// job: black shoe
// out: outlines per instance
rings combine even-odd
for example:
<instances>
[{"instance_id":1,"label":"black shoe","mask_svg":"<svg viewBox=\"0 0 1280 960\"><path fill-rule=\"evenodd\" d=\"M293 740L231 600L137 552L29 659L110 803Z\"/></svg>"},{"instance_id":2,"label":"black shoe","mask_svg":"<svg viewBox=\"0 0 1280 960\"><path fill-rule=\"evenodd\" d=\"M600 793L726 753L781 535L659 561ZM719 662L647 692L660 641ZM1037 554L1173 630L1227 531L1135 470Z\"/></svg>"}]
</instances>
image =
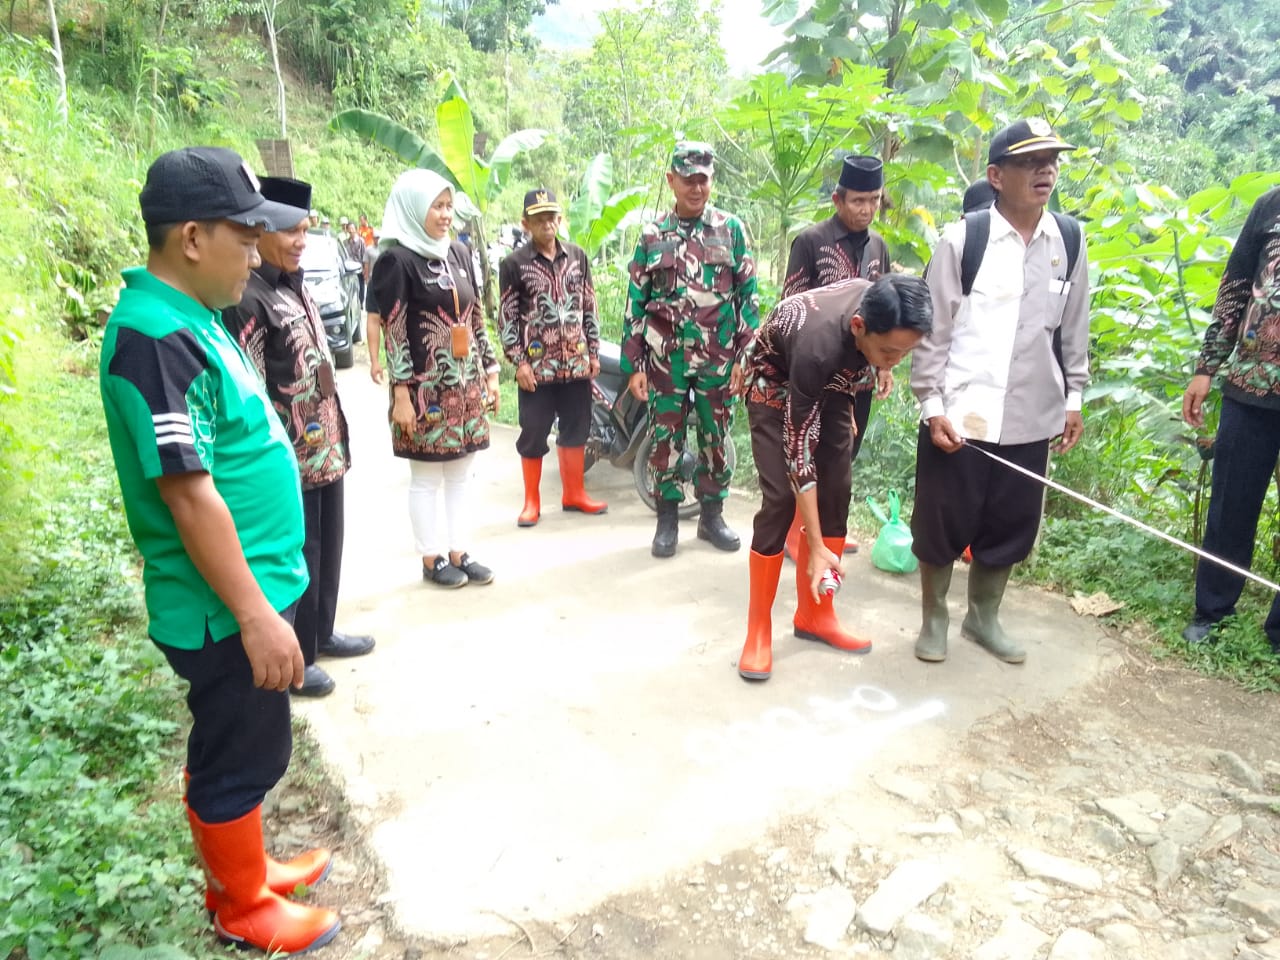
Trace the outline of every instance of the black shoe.
<instances>
[{"instance_id":1,"label":"black shoe","mask_svg":"<svg viewBox=\"0 0 1280 960\"><path fill-rule=\"evenodd\" d=\"M330 695L336 687L335 681L318 665L313 664L305 667L304 676L304 682L301 688L290 687L290 693L296 696L312 698L320 698Z\"/></svg>"},{"instance_id":2,"label":"black shoe","mask_svg":"<svg viewBox=\"0 0 1280 960\"><path fill-rule=\"evenodd\" d=\"M375 642L374 637L362 635L358 636L347 635L334 630L328 641L318 642L317 655L338 658L363 656L374 650Z\"/></svg>"},{"instance_id":3,"label":"black shoe","mask_svg":"<svg viewBox=\"0 0 1280 960\"><path fill-rule=\"evenodd\" d=\"M723 500L716 498L703 500L697 530L697 537L711 543L715 548L729 552L740 550L740 539L723 521Z\"/></svg>"},{"instance_id":4,"label":"black shoe","mask_svg":"<svg viewBox=\"0 0 1280 960\"><path fill-rule=\"evenodd\" d=\"M657 505L657 527L652 543L651 552L654 557L667 558L675 556L678 539L678 502L659 498Z\"/></svg>"},{"instance_id":5,"label":"black shoe","mask_svg":"<svg viewBox=\"0 0 1280 960\"><path fill-rule=\"evenodd\" d=\"M1197 619L1183 629L1181 636L1188 644L1197 645L1210 641L1218 626L1217 622L1210 622Z\"/></svg>"},{"instance_id":6,"label":"black shoe","mask_svg":"<svg viewBox=\"0 0 1280 960\"><path fill-rule=\"evenodd\" d=\"M455 566L463 572L470 583L480 585L491 584L494 578L493 572L487 567L472 560L468 554L464 552L460 556L459 563Z\"/></svg>"},{"instance_id":7,"label":"black shoe","mask_svg":"<svg viewBox=\"0 0 1280 960\"><path fill-rule=\"evenodd\" d=\"M438 556L433 566L429 567L423 562L423 579L445 588L458 588L466 585L469 581L466 573L458 567L451 564L444 555Z\"/></svg>"}]
</instances>

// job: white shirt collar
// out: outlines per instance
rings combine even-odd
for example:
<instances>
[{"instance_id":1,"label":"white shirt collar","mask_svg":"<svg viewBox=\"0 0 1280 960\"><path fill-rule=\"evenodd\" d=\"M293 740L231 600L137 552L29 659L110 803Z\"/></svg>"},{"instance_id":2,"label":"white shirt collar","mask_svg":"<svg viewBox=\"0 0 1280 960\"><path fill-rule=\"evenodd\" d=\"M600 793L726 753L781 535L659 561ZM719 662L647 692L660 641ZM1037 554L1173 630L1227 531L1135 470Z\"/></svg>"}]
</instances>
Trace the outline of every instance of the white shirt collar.
<instances>
[{"instance_id":1,"label":"white shirt collar","mask_svg":"<svg viewBox=\"0 0 1280 960\"><path fill-rule=\"evenodd\" d=\"M1017 234L1016 228L1006 219L1001 215L997 207L993 205L990 209L990 230L989 237L990 241L995 241L1012 234ZM1032 241L1042 234L1061 237L1057 221L1047 209L1042 212L1040 220L1033 232Z\"/></svg>"}]
</instances>

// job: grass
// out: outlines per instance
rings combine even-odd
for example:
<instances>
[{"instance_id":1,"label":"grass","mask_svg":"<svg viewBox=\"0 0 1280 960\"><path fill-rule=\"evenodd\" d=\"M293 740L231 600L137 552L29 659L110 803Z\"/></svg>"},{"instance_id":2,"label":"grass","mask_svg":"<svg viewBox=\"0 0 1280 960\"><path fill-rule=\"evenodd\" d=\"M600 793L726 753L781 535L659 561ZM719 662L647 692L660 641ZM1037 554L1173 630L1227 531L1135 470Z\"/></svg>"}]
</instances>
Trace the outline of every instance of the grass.
<instances>
[{"instance_id":1,"label":"grass","mask_svg":"<svg viewBox=\"0 0 1280 960\"><path fill-rule=\"evenodd\" d=\"M185 713L176 680L143 632L138 569L124 521L91 366L93 346L50 339L24 342L20 368L44 385L8 411L21 433L57 422L57 438L22 455L30 476L25 501L27 532L19 574L29 587L0 601L0 718L7 745L0 768L0 885L0 957L20 948L30 957L79 958L104 945L209 944L199 898L200 880L183 823L177 775L182 762Z\"/></svg>"}]
</instances>

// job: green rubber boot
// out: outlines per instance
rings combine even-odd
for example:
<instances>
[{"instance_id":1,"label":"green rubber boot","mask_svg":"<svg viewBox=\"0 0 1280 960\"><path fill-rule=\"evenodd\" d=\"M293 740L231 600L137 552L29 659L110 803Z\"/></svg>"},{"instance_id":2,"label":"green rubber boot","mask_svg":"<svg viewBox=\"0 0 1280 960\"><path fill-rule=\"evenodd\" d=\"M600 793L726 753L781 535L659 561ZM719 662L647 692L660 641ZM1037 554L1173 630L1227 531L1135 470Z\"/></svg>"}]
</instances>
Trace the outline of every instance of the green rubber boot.
<instances>
[{"instance_id":1,"label":"green rubber boot","mask_svg":"<svg viewBox=\"0 0 1280 960\"><path fill-rule=\"evenodd\" d=\"M986 567L975 559L970 568L968 590L968 610L962 625L962 634L977 643L999 659L1008 663L1017 664L1025 661L1026 653L1007 636L998 620L999 608L1013 567Z\"/></svg>"},{"instance_id":2,"label":"green rubber boot","mask_svg":"<svg viewBox=\"0 0 1280 960\"><path fill-rule=\"evenodd\" d=\"M919 566L921 579L922 607L922 626L915 644L914 653L918 659L928 662L943 662L947 656L947 636L949 624L947 597L952 577L953 564L941 566L921 562Z\"/></svg>"}]
</instances>

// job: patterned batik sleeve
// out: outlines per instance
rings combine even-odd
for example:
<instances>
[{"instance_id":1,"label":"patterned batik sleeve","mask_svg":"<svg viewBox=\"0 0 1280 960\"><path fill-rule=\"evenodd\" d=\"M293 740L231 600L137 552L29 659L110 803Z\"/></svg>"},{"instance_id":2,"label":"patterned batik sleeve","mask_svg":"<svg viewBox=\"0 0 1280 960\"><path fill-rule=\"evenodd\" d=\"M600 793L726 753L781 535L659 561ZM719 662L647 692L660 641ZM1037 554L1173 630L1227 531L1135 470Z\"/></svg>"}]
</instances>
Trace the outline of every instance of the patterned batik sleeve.
<instances>
[{"instance_id":1,"label":"patterned batik sleeve","mask_svg":"<svg viewBox=\"0 0 1280 960\"><path fill-rule=\"evenodd\" d=\"M646 248L642 237L638 243L629 267L628 302L627 314L624 320L624 330L620 364L623 372L629 374L646 371L644 334L647 315L645 307L651 296L651 282L647 269Z\"/></svg>"},{"instance_id":2,"label":"patterned batik sleeve","mask_svg":"<svg viewBox=\"0 0 1280 960\"><path fill-rule=\"evenodd\" d=\"M812 288L812 279L810 275L810 268L812 257L810 239L802 233L793 242L790 249L782 293L783 298L807 291Z\"/></svg>"},{"instance_id":3,"label":"patterned batik sleeve","mask_svg":"<svg viewBox=\"0 0 1280 960\"><path fill-rule=\"evenodd\" d=\"M817 483L816 454L821 427L821 398L806 395L793 380L788 386L783 419L783 444L787 467L795 492L800 493Z\"/></svg>"},{"instance_id":4,"label":"patterned batik sleeve","mask_svg":"<svg viewBox=\"0 0 1280 960\"><path fill-rule=\"evenodd\" d=\"M475 296L471 309L470 320L478 351L481 365L487 374L498 373L501 369L496 350L488 333L484 309L482 286L475 272L474 263L465 246L458 244L463 256L465 269L470 277Z\"/></svg>"},{"instance_id":5,"label":"patterned batik sleeve","mask_svg":"<svg viewBox=\"0 0 1280 960\"><path fill-rule=\"evenodd\" d=\"M224 325L232 337L240 346L265 384L266 368L265 357L267 337L266 308L256 297L246 295L239 304L222 312L222 318Z\"/></svg>"},{"instance_id":6,"label":"patterned batik sleeve","mask_svg":"<svg viewBox=\"0 0 1280 960\"><path fill-rule=\"evenodd\" d=\"M127 327L118 332L115 349L109 363L105 397L129 432L145 476L151 479L167 475L211 471L213 466L214 417L216 406L212 377L205 352L190 330L181 329L157 339Z\"/></svg>"},{"instance_id":7,"label":"patterned batik sleeve","mask_svg":"<svg viewBox=\"0 0 1280 960\"><path fill-rule=\"evenodd\" d=\"M499 267L499 336L504 354L509 362L515 367L526 361L522 321L520 310L519 270L513 256L505 257Z\"/></svg>"},{"instance_id":8,"label":"patterned batik sleeve","mask_svg":"<svg viewBox=\"0 0 1280 960\"><path fill-rule=\"evenodd\" d=\"M410 384L414 373L408 337L407 318L410 283L407 265L388 251L375 261L370 282L370 298L381 314L389 379L391 384Z\"/></svg>"},{"instance_id":9,"label":"patterned batik sleeve","mask_svg":"<svg viewBox=\"0 0 1280 960\"><path fill-rule=\"evenodd\" d=\"M1264 209L1272 195L1268 194L1259 199L1252 208L1229 258L1214 305L1211 322L1206 331L1196 366L1196 375L1214 375L1231 354L1237 342L1240 324L1250 300L1254 280L1265 241L1267 215Z\"/></svg>"},{"instance_id":10,"label":"patterned batik sleeve","mask_svg":"<svg viewBox=\"0 0 1280 960\"><path fill-rule=\"evenodd\" d=\"M588 257L581 253L583 282L582 295L582 322L584 334L586 338L590 357L597 358L599 354L600 338L600 330L597 311L596 297Z\"/></svg>"},{"instance_id":11,"label":"patterned batik sleeve","mask_svg":"<svg viewBox=\"0 0 1280 960\"><path fill-rule=\"evenodd\" d=\"M745 231L740 222L735 219L731 224L734 246L734 258L735 262L734 285L738 320L734 340L735 355L740 358L745 354L752 341L759 326L759 310L758 285L753 258L748 247Z\"/></svg>"}]
</instances>

